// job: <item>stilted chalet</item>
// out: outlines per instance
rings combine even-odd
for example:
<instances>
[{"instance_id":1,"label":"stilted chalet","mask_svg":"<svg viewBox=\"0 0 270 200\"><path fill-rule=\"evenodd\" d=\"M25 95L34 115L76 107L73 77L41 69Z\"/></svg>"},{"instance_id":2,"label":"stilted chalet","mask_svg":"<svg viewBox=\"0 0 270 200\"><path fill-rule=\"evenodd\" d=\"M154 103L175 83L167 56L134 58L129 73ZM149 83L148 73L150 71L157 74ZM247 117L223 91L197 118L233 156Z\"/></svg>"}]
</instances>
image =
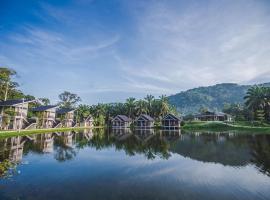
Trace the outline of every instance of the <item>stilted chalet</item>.
<instances>
[{"instance_id":1,"label":"stilted chalet","mask_svg":"<svg viewBox=\"0 0 270 200\"><path fill-rule=\"evenodd\" d=\"M94 120L92 116L90 114L84 121L80 123L80 126L87 127L88 128L92 128L94 125Z\"/></svg>"},{"instance_id":2,"label":"stilted chalet","mask_svg":"<svg viewBox=\"0 0 270 200\"><path fill-rule=\"evenodd\" d=\"M28 107L29 103L36 101L34 100L30 100L19 99L15 100L9 100L0 102L1 124L1 128L6 129L11 129L16 130L24 128L28 123L27 119Z\"/></svg>"},{"instance_id":3,"label":"stilted chalet","mask_svg":"<svg viewBox=\"0 0 270 200\"><path fill-rule=\"evenodd\" d=\"M132 120L128 117L124 115L118 115L112 119L112 128L126 128L130 127L131 123Z\"/></svg>"},{"instance_id":4,"label":"stilted chalet","mask_svg":"<svg viewBox=\"0 0 270 200\"><path fill-rule=\"evenodd\" d=\"M162 127L165 129L178 129L180 128L181 120L180 118L172 114L167 114L162 120Z\"/></svg>"},{"instance_id":5,"label":"stilted chalet","mask_svg":"<svg viewBox=\"0 0 270 200\"><path fill-rule=\"evenodd\" d=\"M232 119L231 115L221 112L213 112L207 111L205 112L204 112L200 114L194 116L194 120L207 121L232 121Z\"/></svg>"},{"instance_id":6,"label":"stilted chalet","mask_svg":"<svg viewBox=\"0 0 270 200\"><path fill-rule=\"evenodd\" d=\"M154 127L154 119L148 115L144 114L142 114L138 117L137 117L134 123L134 127L137 129L149 129Z\"/></svg>"},{"instance_id":7,"label":"stilted chalet","mask_svg":"<svg viewBox=\"0 0 270 200\"><path fill-rule=\"evenodd\" d=\"M32 110L38 118L38 127L41 128L53 128L56 123L55 119L56 115L56 110L58 106L54 105L49 105L45 106L40 106L32 109Z\"/></svg>"},{"instance_id":8,"label":"stilted chalet","mask_svg":"<svg viewBox=\"0 0 270 200\"><path fill-rule=\"evenodd\" d=\"M61 126L64 127L73 127L75 125L74 122L74 113L75 109L69 108L61 108L57 110L56 111L56 115L57 119L60 119Z\"/></svg>"}]
</instances>

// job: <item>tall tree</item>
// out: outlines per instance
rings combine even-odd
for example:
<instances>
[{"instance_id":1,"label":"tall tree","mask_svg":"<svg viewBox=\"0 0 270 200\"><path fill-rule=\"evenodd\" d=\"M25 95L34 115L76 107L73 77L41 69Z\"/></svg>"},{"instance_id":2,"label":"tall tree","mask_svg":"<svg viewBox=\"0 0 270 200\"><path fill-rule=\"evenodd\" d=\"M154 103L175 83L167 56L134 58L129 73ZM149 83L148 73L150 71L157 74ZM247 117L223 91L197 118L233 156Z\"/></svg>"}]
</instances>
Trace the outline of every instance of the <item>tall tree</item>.
<instances>
[{"instance_id":1,"label":"tall tree","mask_svg":"<svg viewBox=\"0 0 270 200\"><path fill-rule=\"evenodd\" d=\"M127 112L129 117L132 118L135 116L135 111L136 105L135 101L136 99L132 97L131 97L126 100L126 104Z\"/></svg>"},{"instance_id":2,"label":"tall tree","mask_svg":"<svg viewBox=\"0 0 270 200\"><path fill-rule=\"evenodd\" d=\"M18 87L18 83L12 80L15 75L16 77L16 73L17 74L15 70L5 67L0 67L0 99L3 100L7 100L12 90L15 90L17 92L16 88ZM12 95L16 96L15 94ZM20 93L22 94L21 91Z\"/></svg>"},{"instance_id":3,"label":"tall tree","mask_svg":"<svg viewBox=\"0 0 270 200\"><path fill-rule=\"evenodd\" d=\"M59 95L60 102L59 103L60 107L70 108L74 108L75 107L77 103L81 101L81 99L77 94L71 93L67 91L65 91Z\"/></svg>"},{"instance_id":4,"label":"tall tree","mask_svg":"<svg viewBox=\"0 0 270 200\"><path fill-rule=\"evenodd\" d=\"M245 105L253 112L255 120L257 118L261 118L261 109L262 111L265 105L264 90L262 87L256 86L252 86L254 87L249 88L245 97L244 96L245 101Z\"/></svg>"},{"instance_id":5,"label":"tall tree","mask_svg":"<svg viewBox=\"0 0 270 200\"><path fill-rule=\"evenodd\" d=\"M154 96L152 95L147 95L144 99L146 100L147 104L147 110L148 114L150 114L151 116L152 112L152 105L154 98Z\"/></svg>"}]
</instances>

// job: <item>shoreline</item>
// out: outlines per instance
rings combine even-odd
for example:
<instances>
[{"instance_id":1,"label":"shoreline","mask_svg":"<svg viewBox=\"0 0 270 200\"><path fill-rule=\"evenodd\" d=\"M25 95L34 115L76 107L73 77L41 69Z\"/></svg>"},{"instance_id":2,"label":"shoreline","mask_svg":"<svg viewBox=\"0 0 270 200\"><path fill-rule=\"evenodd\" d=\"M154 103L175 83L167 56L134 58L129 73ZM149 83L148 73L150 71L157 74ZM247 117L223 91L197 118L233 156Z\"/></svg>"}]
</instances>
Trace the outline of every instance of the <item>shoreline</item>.
<instances>
[{"instance_id":1,"label":"shoreline","mask_svg":"<svg viewBox=\"0 0 270 200\"><path fill-rule=\"evenodd\" d=\"M266 126L262 127L258 126L247 126L235 125L227 123L221 122L188 122L178 130L189 131L207 131L215 133L219 132L230 131L236 131L240 133L242 132L249 133L259 133L270 134L270 126ZM21 130L20 132L17 130L12 130L0 131L0 139L15 136L23 136L37 134L66 131L77 130L91 129L98 128L105 128L107 127L103 127L97 126L99 127L81 127L59 128L41 129ZM162 128L158 126L152 129L156 129L161 130Z\"/></svg>"}]
</instances>

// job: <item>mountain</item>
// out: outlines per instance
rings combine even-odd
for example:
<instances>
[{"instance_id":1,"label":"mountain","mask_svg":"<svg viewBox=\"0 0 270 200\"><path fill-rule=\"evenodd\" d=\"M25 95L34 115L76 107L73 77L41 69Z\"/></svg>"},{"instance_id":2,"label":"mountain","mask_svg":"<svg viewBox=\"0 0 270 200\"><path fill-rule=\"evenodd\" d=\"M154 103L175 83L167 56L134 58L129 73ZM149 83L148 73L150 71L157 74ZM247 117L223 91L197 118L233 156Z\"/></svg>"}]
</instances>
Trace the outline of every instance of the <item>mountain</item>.
<instances>
[{"instance_id":1,"label":"mountain","mask_svg":"<svg viewBox=\"0 0 270 200\"><path fill-rule=\"evenodd\" d=\"M179 112L183 114L196 113L201 107L207 108L210 110L214 110L221 111L226 103L232 104L233 103L239 103L244 104L244 97L247 91L252 85L240 85L233 83L223 83L212 86L204 87L200 87L181 92L174 95L168 96L170 104L175 106ZM265 86L270 86L270 83L259 84Z\"/></svg>"}]
</instances>

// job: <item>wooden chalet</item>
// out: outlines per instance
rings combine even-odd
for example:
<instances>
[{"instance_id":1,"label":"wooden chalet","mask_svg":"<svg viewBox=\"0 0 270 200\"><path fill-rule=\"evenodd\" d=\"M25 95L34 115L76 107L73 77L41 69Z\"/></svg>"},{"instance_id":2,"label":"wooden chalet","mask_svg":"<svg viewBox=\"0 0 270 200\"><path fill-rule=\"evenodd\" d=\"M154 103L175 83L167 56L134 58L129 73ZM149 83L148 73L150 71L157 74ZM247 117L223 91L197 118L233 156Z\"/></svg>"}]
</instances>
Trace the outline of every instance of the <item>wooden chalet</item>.
<instances>
[{"instance_id":1,"label":"wooden chalet","mask_svg":"<svg viewBox=\"0 0 270 200\"><path fill-rule=\"evenodd\" d=\"M180 129L181 123L181 119L178 117L172 114L167 114L162 120L162 125L163 129Z\"/></svg>"},{"instance_id":2,"label":"wooden chalet","mask_svg":"<svg viewBox=\"0 0 270 200\"><path fill-rule=\"evenodd\" d=\"M75 109L69 108L61 108L56 110L56 118L59 119L62 127L73 127L75 125L74 122L74 115Z\"/></svg>"},{"instance_id":3,"label":"wooden chalet","mask_svg":"<svg viewBox=\"0 0 270 200\"><path fill-rule=\"evenodd\" d=\"M35 114L38 119L38 127L41 128L53 128L56 124L55 117L56 119L56 110L58 106L54 105L48 105L46 106L40 106L32 109L32 110Z\"/></svg>"},{"instance_id":4,"label":"wooden chalet","mask_svg":"<svg viewBox=\"0 0 270 200\"><path fill-rule=\"evenodd\" d=\"M113 118L111 122L112 122L112 128L126 128L130 127L132 120L128 117L124 115L117 115L117 116Z\"/></svg>"},{"instance_id":5,"label":"wooden chalet","mask_svg":"<svg viewBox=\"0 0 270 200\"><path fill-rule=\"evenodd\" d=\"M200 114L198 114L194 116L194 120L203 121L232 121L232 119L231 115L221 112L213 112L208 111L204 112Z\"/></svg>"},{"instance_id":6,"label":"wooden chalet","mask_svg":"<svg viewBox=\"0 0 270 200\"><path fill-rule=\"evenodd\" d=\"M134 123L134 127L137 129L150 129L154 127L154 120L151 116L144 114L142 114L138 117L137 117Z\"/></svg>"},{"instance_id":7,"label":"wooden chalet","mask_svg":"<svg viewBox=\"0 0 270 200\"><path fill-rule=\"evenodd\" d=\"M80 123L80 127L81 126L88 128L92 128L94 125L94 120L92 116L90 114L84 121Z\"/></svg>"},{"instance_id":8,"label":"wooden chalet","mask_svg":"<svg viewBox=\"0 0 270 200\"><path fill-rule=\"evenodd\" d=\"M36 101L34 100L30 100L18 99L16 100L10 100L2 101L0 102L1 124L1 128L4 129L11 129L15 130L22 129L27 125L28 125L27 117L28 111L28 107L29 103Z\"/></svg>"}]
</instances>

